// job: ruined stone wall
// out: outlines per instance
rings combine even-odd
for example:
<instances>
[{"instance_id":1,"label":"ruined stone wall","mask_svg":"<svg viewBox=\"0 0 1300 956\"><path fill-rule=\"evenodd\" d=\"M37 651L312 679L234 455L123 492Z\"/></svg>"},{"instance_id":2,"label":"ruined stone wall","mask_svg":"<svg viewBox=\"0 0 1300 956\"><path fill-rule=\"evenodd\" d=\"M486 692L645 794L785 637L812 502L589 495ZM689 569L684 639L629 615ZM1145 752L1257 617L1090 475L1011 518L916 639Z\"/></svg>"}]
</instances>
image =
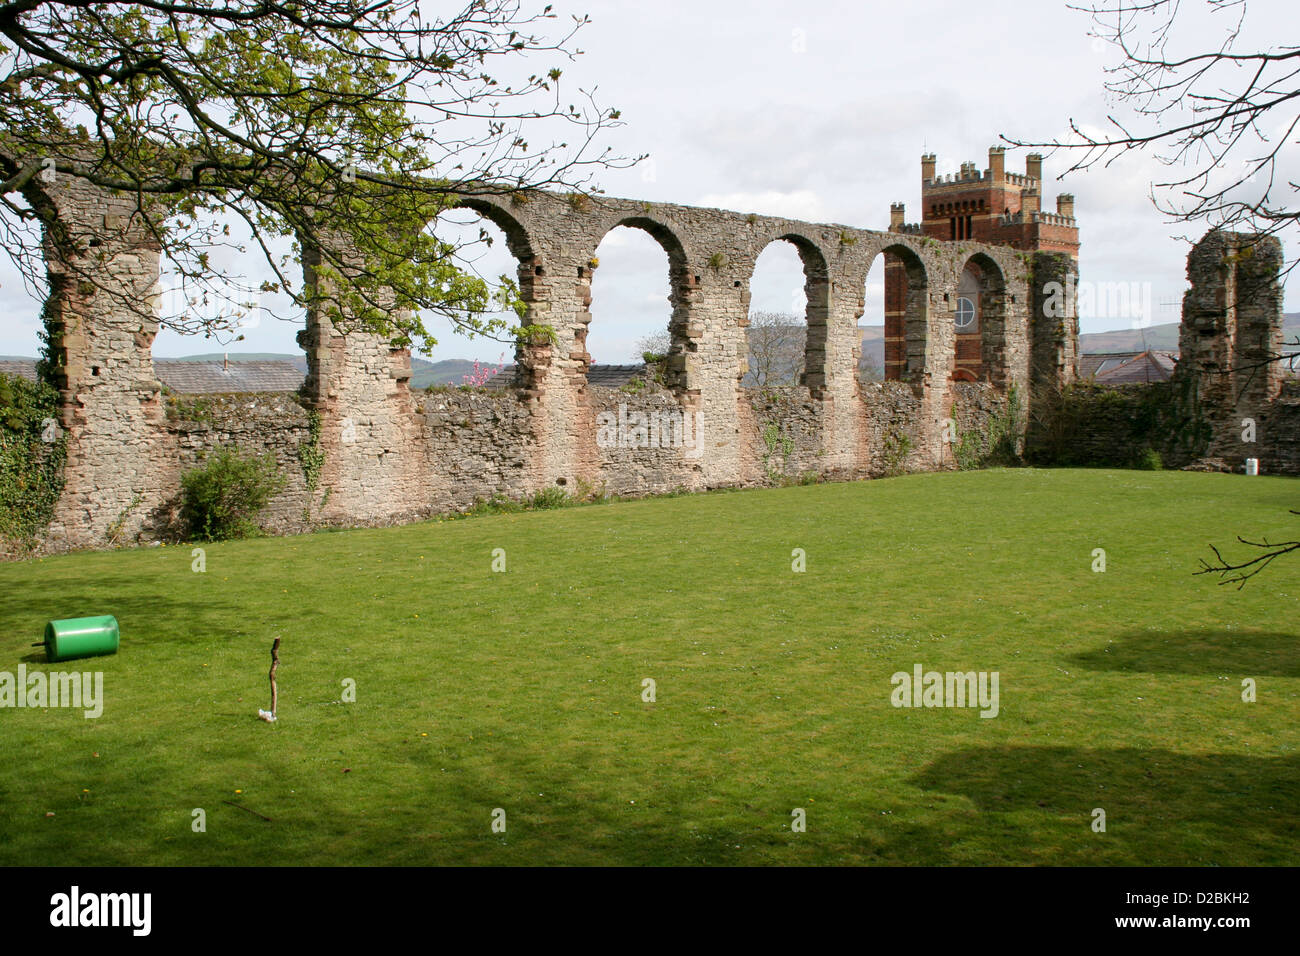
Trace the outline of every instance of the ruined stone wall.
<instances>
[{"instance_id":1,"label":"ruined stone wall","mask_svg":"<svg viewBox=\"0 0 1300 956\"><path fill-rule=\"evenodd\" d=\"M63 177L30 198L47 223L45 249L51 294L45 308L54 382L60 393L61 426L69 436L64 488L47 533L51 541L91 547L129 538L174 488L178 473L163 421L160 386L153 373L150 349L158 326L154 299L159 275L159 250L142 226L134 198L108 194L80 181Z\"/></svg>"},{"instance_id":2,"label":"ruined stone wall","mask_svg":"<svg viewBox=\"0 0 1300 956\"><path fill-rule=\"evenodd\" d=\"M195 396L168 396L164 403L167 433L173 448L172 456L178 475L200 464L207 455L221 448L234 448L247 454L272 456L286 483L282 491L274 497L258 519L266 529L286 533L313 527L313 515L320 494L309 497L301 452L311 439L308 411L294 397L280 393L243 393ZM181 535L179 477L171 491L140 529L140 537L166 539Z\"/></svg>"},{"instance_id":3,"label":"ruined stone wall","mask_svg":"<svg viewBox=\"0 0 1300 956\"><path fill-rule=\"evenodd\" d=\"M946 443L938 442L935 446L939 452L938 456L923 448L922 439L926 423L922 414L922 402L914 389L901 382L866 382L862 387L862 397L868 432L867 436L868 454L866 466L871 478L916 471L928 471L943 468L947 453Z\"/></svg>"},{"instance_id":4,"label":"ruined stone wall","mask_svg":"<svg viewBox=\"0 0 1300 956\"><path fill-rule=\"evenodd\" d=\"M1163 466L1179 467L1190 462L1195 456L1182 450L1164 413L1175 408L1173 387L1167 381L1158 383L1104 386L1079 382L1067 388L1054 409L1054 418L1039 431L1033 458L1037 463L1077 467L1135 467L1141 463L1141 456L1149 449L1160 453Z\"/></svg>"},{"instance_id":5,"label":"ruined stone wall","mask_svg":"<svg viewBox=\"0 0 1300 956\"><path fill-rule=\"evenodd\" d=\"M45 312L68 447L66 483L45 543L53 550L145 540L174 528L181 474L211 448L227 446L274 454L288 483L264 516L269 527L286 531L321 525L383 525L461 508L498 493L517 499L547 488L629 495L822 478L840 479L955 467L954 435L982 434L1004 417L1013 386L1033 460L1129 462L1148 445L1161 451L1167 465L1238 468L1246 456L1259 458L1266 473L1300 473L1300 397L1266 358L1281 349L1280 245L1272 238L1212 232L1190 254L1178 374L1167 387L1115 394L1074 387L1078 324L1073 305L1074 266L1067 256L668 204L541 193L464 202L502 228L516 257L528 324L552 326L556 338L518 345L516 387L499 392L410 390L410 354L377 336L313 311L300 338L310 369L301 399L229 396L181 414L165 400L152 368L159 252L138 224L133 201L66 180L50 185L34 202L45 218L52 293ZM670 354L661 373L632 388L589 386L586 343L596 247L619 225L647 230L668 253L672 310ZM783 389L744 390L751 275L760 252L775 240L793 243L804 263L808 329L803 380ZM901 319L900 381L862 384L857 375L866 275L874 259L885 252L908 273ZM955 311L960 275L972 263L982 275L981 358L988 382L955 384ZM319 485L309 501L299 448L315 434L325 458ZM684 440L639 439L638 422L678 421ZM316 252L304 253L304 276L316 284ZM1242 435L1247 418L1255 422L1256 441Z\"/></svg>"},{"instance_id":6,"label":"ruined stone wall","mask_svg":"<svg viewBox=\"0 0 1300 956\"><path fill-rule=\"evenodd\" d=\"M1285 461L1279 461L1271 429L1259 428L1282 391L1282 365L1269 359L1282 353L1282 291L1279 273L1283 263L1281 243L1274 237L1212 230L1192 249L1186 265L1190 287L1184 297L1177 376L1189 386L1188 399L1210 430L1203 457L1225 463L1236 471L1247 458L1260 458L1262 468L1274 472L1285 471ZM1255 421L1254 440L1249 440L1248 420Z\"/></svg>"},{"instance_id":7,"label":"ruined stone wall","mask_svg":"<svg viewBox=\"0 0 1300 956\"><path fill-rule=\"evenodd\" d=\"M462 510L478 500L500 495L517 499L536 489L530 466L535 455L532 430L533 422L528 403L513 389L496 392L452 388L416 393L415 408L420 418L420 438L417 448L422 454L419 505L426 514Z\"/></svg>"},{"instance_id":8,"label":"ruined stone wall","mask_svg":"<svg viewBox=\"0 0 1300 956\"><path fill-rule=\"evenodd\" d=\"M518 498L545 488L600 488L620 495L760 484L771 480L772 456L763 436L777 409L763 407L739 384L746 370L750 279L760 252L775 240L793 243L804 263L808 329L804 378L779 408L783 473L845 478L951 465L943 428L962 399L950 380L955 361L954 315L961 272L973 260L984 275L986 294L983 352L991 389L1026 388L1033 378L1072 375L1072 345L1058 342L1054 369L1034 371L1041 335L1033 325L1035 259L1007 248L670 204L538 192L498 198L467 198L464 204L500 225L516 258L527 324L552 326L556 339L518 345L516 388L500 393L411 391L409 354L322 306L309 314L300 340L309 361L302 402L320 420L321 499L313 502L304 523L388 525L455 508L498 493ZM53 192L48 214L87 241L50 243L52 277L72 261L106 277L102 288L57 281L48 311L59 357L69 448L68 486L49 534L51 548L103 546L106 529L117 527L122 541L146 538L171 521L182 471L200 450L223 442L274 451L288 475L301 472L288 451L301 441L302 417L288 414L277 439L269 422L223 431L212 423L180 429L166 421L149 351L158 324L149 308L124 309L107 294L116 289L126 301L148 304L158 278L158 252L131 230L131 200L67 186ZM670 269L671 345L661 383L637 393L588 386L586 340L596 248L610 230L621 225L644 229L666 249ZM866 275L874 259L887 250L906 264L909 280L903 319L905 379L884 390L859 384L857 375ZM621 405L640 414L679 414L694 431L690 447L626 447L601 441L601 422ZM268 514L271 525L289 530L307 505L304 488L292 482ZM307 248L303 263L305 280L330 301L316 274L321 251ZM346 263L351 253L342 247L328 251Z\"/></svg>"},{"instance_id":9,"label":"ruined stone wall","mask_svg":"<svg viewBox=\"0 0 1300 956\"><path fill-rule=\"evenodd\" d=\"M1171 381L1146 385L1106 386L1076 384L1054 393L1048 385L1036 398L1030 431L1030 460L1045 464L1132 467L1149 451L1159 452L1164 467L1244 472L1246 458L1256 458L1263 474L1300 474L1300 385L1284 382L1280 355L1295 348L1283 344L1282 249L1275 237L1212 230L1192 248L1187 261L1189 288L1185 294L1180 332L1180 359ZM1051 322L1036 320L1045 333L1041 354L1036 346L1035 363L1051 366ZM1041 260L1043 277L1056 268L1050 260ZM1048 374L1048 382L1061 376Z\"/></svg>"},{"instance_id":10,"label":"ruined stone wall","mask_svg":"<svg viewBox=\"0 0 1300 956\"><path fill-rule=\"evenodd\" d=\"M652 379L640 378L622 388L589 387L588 404L594 415L591 428L599 454L596 470L581 480L587 485L566 488L573 495L589 492L624 496L663 493L697 485L696 466L703 456L701 424L691 408L684 408L673 391L656 384Z\"/></svg>"},{"instance_id":11,"label":"ruined stone wall","mask_svg":"<svg viewBox=\"0 0 1300 956\"><path fill-rule=\"evenodd\" d=\"M1300 475L1300 382L1293 381L1283 385L1277 398L1266 407L1261 415L1258 427L1268 450L1261 463L1262 473L1273 474Z\"/></svg>"}]
</instances>

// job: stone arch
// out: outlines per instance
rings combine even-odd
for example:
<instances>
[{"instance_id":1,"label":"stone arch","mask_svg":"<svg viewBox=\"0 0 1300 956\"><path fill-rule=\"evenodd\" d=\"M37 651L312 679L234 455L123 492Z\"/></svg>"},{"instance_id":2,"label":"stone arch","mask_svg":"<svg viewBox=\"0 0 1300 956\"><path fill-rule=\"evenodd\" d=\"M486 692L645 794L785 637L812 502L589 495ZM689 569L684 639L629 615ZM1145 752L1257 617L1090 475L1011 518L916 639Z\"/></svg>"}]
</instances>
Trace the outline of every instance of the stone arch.
<instances>
[{"instance_id":1,"label":"stone arch","mask_svg":"<svg viewBox=\"0 0 1300 956\"><path fill-rule=\"evenodd\" d=\"M975 371L976 380L989 381L1001 386L1007 382L1009 373L1006 304L1007 292L1004 271L988 253L978 252L969 257L963 265L963 274L970 277L978 294L977 310L979 327L978 344L978 367Z\"/></svg>"},{"instance_id":2,"label":"stone arch","mask_svg":"<svg viewBox=\"0 0 1300 956\"><path fill-rule=\"evenodd\" d=\"M522 223L501 204L479 197L461 196L441 211L452 211L456 209L467 209L480 215L494 224L505 234L509 250L521 264L530 262L536 257L529 233Z\"/></svg>"},{"instance_id":3,"label":"stone arch","mask_svg":"<svg viewBox=\"0 0 1300 956\"><path fill-rule=\"evenodd\" d=\"M921 256L908 244L897 242L885 246L881 251L885 258L885 378L915 383L922 382L926 371L929 343L929 277L926 265Z\"/></svg>"},{"instance_id":4,"label":"stone arch","mask_svg":"<svg viewBox=\"0 0 1300 956\"><path fill-rule=\"evenodd\" d=\"M763 243L751 263L749 281L752 282L759 258L768 247L777 242L786 242L793 245L802 263L805 281L804 290L806 300L805 311L806 330L804 352L804 369L799 383L816 389L826 385L826 347L827 343L831 284L826 256L814 241L796 232L784 232Z\"/></svg>"},{"instance_id":5,"label":"stone arch","mask_svg":"<svg viewBox=\"0 0 1300 956\"><path fill-rule=\"evenodd\" d=\"M684 246L672 227L658 219L642 214L621 217L600 229L591 250L589 262L596 262L595 254L601 242L616 228L627 227L645 232L662 248L668 259L670 316L668 325L669 349L666 364L666 381L669 386L676 389L689 388L691 359L697 351L702 330L693 326L691 320L691 306L700 278L692 273ZM586 355L586 342L591 313L587 310L575 331L575 347ZM579 265L577 278L590 286L593 268ZM591 299L589 290L586 301L589 307ZM584 364L590 366L589 354Z\"/></svg>"},{"instance_id":6,"label":"stone arch","mask_svg":"<svg viewBox=\"0 0 1300 956\"><path fill-rule=\"evenodd\" d=\"M507 206L505 201L487 197L465 195L450 197L437 216L462 210L478 215L499 230L505 236L506 248L514 260L520 298L526 305L527 311L520 324L544 324L547 281L546 268L526 226ZM527 387L532 384L532 374L536 364L534 351L528 343L520 342L515 345L515 384ZM425 228L432 228L438 217L434 216Z\"/></svg>"}]
</instances>

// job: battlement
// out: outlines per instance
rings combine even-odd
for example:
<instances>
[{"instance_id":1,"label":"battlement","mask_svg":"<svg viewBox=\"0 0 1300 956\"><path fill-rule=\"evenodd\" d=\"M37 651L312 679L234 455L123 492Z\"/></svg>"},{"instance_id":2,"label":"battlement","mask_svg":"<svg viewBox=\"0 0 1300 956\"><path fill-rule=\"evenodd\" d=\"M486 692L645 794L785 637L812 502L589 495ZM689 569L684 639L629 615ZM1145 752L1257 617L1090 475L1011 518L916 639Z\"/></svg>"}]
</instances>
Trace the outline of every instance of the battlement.
<instances>
[{"instance_id":1,"label":"battlement","mask_svg":"<svg viewBox=\"0 0 1300 956\"><path fill-rule=\"evenodd\" d=\"M1040 210L1027 211L1023 210L1014 213L1006 213L998 220L1000 225L1009 226L1027 223L1040 223L1071 228L1076 228L1076 222L1073 216L1064 216L1057 213L1044 212Z\"/></svg>"},{"instance_id":2,"label":"battlement","mask_svg":"<svg viewBox=\"0 0 1300 956\"><path fill-rule=\"evenodd\" d=\"M1005 147L995 146L989 148L987 167L982 170L973 161L962 162L955 173L938 174L935 153L921 155L922 234L945 240L974 239L1028 250L1064 252L1078 258L1078 233L1072 193L1057 196L1055 213L1042 209L1043 157L1038 153L1026 154L1023 174L1006 170ZM891 231L904 231L902 213L891 211Z\"/></svg>"}]
</instances>

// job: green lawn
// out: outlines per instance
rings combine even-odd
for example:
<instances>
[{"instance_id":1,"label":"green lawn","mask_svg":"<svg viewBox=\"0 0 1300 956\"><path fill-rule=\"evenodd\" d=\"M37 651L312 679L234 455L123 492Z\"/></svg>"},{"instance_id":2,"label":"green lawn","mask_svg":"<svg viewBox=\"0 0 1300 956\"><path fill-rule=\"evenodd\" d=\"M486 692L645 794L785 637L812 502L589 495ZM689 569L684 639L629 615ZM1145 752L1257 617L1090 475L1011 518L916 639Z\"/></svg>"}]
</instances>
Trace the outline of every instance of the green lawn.
<instances>
[{"instance_id":1,"label":"green lawn","mask_svg":"<svg viewBox=\"0 0 1300 956\"><path fill-rule=\"evenodd\" d=\"M1156 472L1004 470L693 496L207 546L205 574L193 573L189 546L84 554L0 566L0 668L103 669L106 704L98 721L66 709L0 709L0 864L813 864L1299 864L1300 788L1300 560L1284 558L1240 592L1191 574L1210 542L1229 545L1235 534L1297 536L1300 483L1293 479ZM895 709L890 675L920 662L926 669L999 672L1000 715L986 720L973 709ZM53 666L31 647L49 618L106 613L119 617L123 646L118 656ZM266 725L268 646L281 635L280 722ZM806 549L807 573L791 573L791 549ZM1241 701L1242 678L1257 680L1258 702ZM490 571L494 548L506 549L507 573ZM793 808L806 809L807 832L791 832ZM491 832L493 808L506 810L506 833ZM657 681L657 702L642 702L642 679ZM1092 572L1093 548L1106 549L1107 572ZM206 810L207 832L192 832L192 809ZM1107 833L1090 828L1096 807L1107 811ZM345 679L356 681L356 703L340 703Z\"/></svg>"}]
</instances>

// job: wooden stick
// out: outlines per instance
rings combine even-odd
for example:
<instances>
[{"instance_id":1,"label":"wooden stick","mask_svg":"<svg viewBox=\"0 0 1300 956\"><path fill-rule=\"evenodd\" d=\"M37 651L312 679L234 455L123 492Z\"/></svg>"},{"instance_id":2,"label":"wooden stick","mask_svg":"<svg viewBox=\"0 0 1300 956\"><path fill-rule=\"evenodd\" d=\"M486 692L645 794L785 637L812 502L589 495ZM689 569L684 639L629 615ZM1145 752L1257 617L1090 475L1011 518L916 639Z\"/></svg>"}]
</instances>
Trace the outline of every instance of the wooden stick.
<instances>
[{"instance_id":1,"label":"wooden stick","mask_svg":"<svg viewBox=\"0 0 1300 956\"><path fill-rule=\"evenodd\" d=\"M278 655L278 649L280 645L280 638L276 637L271 650L271 658L272 662L269 672L269 679L271 691L271 714L273 718L276 716L278 701L278 694L276 678L279 660Z\"/></svg>"},{"instance_id":2,"label":"wooden stick","mask_svg":"<svg viewBox=\"0 0 1300 956\"><path fill-rule=\"evenodd\" d=\"M242 810L258 817L268 822L273 822L271 818L257 812L248 808L228 800L224 800L223 803Z\"/></svg>"}]
</instances>

